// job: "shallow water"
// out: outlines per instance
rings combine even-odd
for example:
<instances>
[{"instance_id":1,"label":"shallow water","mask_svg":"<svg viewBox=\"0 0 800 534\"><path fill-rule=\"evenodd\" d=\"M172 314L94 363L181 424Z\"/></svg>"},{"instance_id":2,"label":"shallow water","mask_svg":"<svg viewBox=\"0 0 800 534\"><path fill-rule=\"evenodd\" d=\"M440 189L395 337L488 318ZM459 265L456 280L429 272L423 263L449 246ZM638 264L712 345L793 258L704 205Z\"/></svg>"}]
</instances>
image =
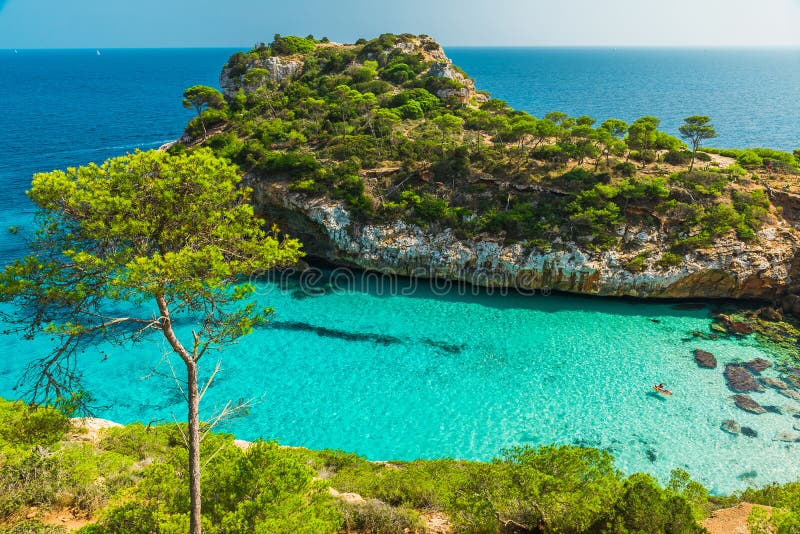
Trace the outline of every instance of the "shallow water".
<instances>
[{"instance_id":1,"label":"shallow water","mask_svg":"<svg viewBox=\"0 0 800 534\"><path fill-rule=\"evenodd\" d=\"M489 459L512 445L561 443L585 445L610 450L624 472L647 471L666 481L672 468L684 468L714 492L727 492L753 484L798 479L800 469L796 459L800 444L773 441L779 431L792 430L792 415L748 414L735 407L722 374L725 362L772 356L752 339L696 339L691 331L709 332L709 309L679 310L673 305L574 297L508 295L442 293L426 283L412 289L406 279L394 288L358 277L349 291L299 290L291 284L260 283L258 300L279 310L274 322L206 361L209 366L221 357L224 369L205 401L206 414L228 399L255 398L251 414L225 426L241 438L275 437L285 444L319 448L339 448L382 460L442 457ZM106 408L99 415L123 422L183 419L184 408L171 379L150 375L166 346L159 349L149 345L126 349L104 347L107 360L97 353L87 353L82 360L89 388ZM728 435L719 429L722 420L731 418L758 431L758 438ZM697 347L713 352L721 365L715 370L699 369L691 352ZM6 358L0 365L0 391L8 392L20 366ZM751 394L764 405L800 405L772 391ZM12 341L11 353L42 352L47 343ZM666 398L654 393L650 386L661 381L675 394ZM165 374L168 369L162 362L157 371Z\"/></svg>"}]
</instances>

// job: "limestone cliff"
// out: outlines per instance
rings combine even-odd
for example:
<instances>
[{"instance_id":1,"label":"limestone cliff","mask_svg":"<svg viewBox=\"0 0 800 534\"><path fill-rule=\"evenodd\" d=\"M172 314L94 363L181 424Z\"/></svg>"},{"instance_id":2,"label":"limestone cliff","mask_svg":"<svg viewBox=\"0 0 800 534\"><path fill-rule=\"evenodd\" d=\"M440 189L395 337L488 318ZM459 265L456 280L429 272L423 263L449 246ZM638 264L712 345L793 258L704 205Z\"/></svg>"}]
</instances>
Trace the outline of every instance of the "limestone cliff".
<instances>
[{"instance_id":1,"label":"limestone cliff","mask_svg":"<svg viewBox=\"0 0 800 534\"><path fill-rule=\"evenodd\" d=\"M255 202L261 214L281 223L284 230L303 240L307 253L337 264L410 276L447 278L485 286L504 286L522 289L543 289L604 296L623 296L657 298L729 298L777 300L793 290L797 275L797 255L800 245L793 229L782 223L762 229L755 243L745 244L733 238L719 240L713 248L698 250L686 255L682 265L666 268L657 264L662 254L657 253L648 259L642 269L636 271L625 268L645 244L663 252L667 247L663 236L654 228L619 228L619 232L631 246L632 252L609 251L594 252L573 242L556 242L551 250L543 251L517 243L507 244L488 236L474 239L460 239L450 228L426 229L398 220L390 224L371 224L354 221L342 203L323 198L311 198L292 192L283 184L255 182Z\"/></svg>"}]
</instances>

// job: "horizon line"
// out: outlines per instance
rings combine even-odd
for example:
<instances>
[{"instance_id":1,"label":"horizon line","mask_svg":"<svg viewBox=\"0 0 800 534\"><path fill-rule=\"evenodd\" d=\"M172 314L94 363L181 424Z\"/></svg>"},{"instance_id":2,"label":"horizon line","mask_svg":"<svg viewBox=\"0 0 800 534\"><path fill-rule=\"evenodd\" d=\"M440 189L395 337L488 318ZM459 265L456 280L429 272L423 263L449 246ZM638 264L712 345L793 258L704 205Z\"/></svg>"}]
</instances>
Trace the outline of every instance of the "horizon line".
<instances>
[{"instance_id":1,"label":"horizon line","mask_svg":"<svg viewBox=\"0 0 800 534\"><path fill-rule=\"evenodd\" d=\"M730 44L710 45L675 45L653 44L629 44L625 45L599 44L526 44L519 45L507 44L478 45L474 44L440 44L444 48L465 48L484 49L488 48L503 49L667 49L700 50L714 49L745 50L800 50L800 44L780 45L734 45ZM252 49L254 45L220 45L218 46L77 46L55 47L0 47L0 51L83 50L211 50ZM351 45L354 43L337 43L345 45Z\"/></svg>"}]
</instances>

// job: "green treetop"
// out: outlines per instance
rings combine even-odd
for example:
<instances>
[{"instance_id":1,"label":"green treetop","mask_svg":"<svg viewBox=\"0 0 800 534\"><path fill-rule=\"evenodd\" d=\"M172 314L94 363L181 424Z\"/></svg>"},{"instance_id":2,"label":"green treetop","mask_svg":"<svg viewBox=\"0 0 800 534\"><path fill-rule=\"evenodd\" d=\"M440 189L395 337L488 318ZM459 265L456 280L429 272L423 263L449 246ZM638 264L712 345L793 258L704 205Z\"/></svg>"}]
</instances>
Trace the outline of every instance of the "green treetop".
<instances>
[{"instance_id":1,"label":"green treetop","mask_svg":"<svg viewBox=\"0 0 800 534\"><path fill-rule=\"evenodd\" d=\"M711 119L707 116L691 116L684 119L684 124L679 129L681 136L692 143L692 156L689 170L693 170L693 165L697 151L701 142L704 140L713 138L717 136L717 132L710 123Z\"/></svg>"},{"instance_id":2,"label":"green treetop","mask_svg":"<svg viewBox=\"0 0 800 534\"><path fill-rule=\"evenodd\" d=\"M271 310L257 308L254 302L245 303L255 290L252 284L238 282L267 269L296 262L301 255L299 242L266 233L248 201L250 190L239 186L239 169L204 148L176 157L159 151L142 152L83 167L37 174L27 195L38 206L39 218L31 255L7 266L0 276L0 300L18 303L19 312L5 319L15 322L27 336L45 332L59 340L53 352L31 363L27 376L33 401L51 401L67 398L80 389L75 357L87 345L97 341L138 342L156 334L165 339L186 368L186 382L180 386L188 404L188 436L192 533L200 532L199 402L206 388L199 390L198 363L210 348L236 340L267 320ZM195 326L187 339L173 329L173 318L189 319Z\"/></svg>"}]
</instances>

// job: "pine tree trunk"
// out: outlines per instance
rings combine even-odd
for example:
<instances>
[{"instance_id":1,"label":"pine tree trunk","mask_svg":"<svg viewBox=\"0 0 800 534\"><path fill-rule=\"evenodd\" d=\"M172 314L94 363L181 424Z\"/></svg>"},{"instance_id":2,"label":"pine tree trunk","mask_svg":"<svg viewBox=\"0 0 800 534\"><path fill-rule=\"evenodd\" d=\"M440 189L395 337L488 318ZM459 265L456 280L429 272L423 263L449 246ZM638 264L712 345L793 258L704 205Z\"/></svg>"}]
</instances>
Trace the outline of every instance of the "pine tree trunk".
<instances>
[{"instance_id":1,"label":"pine tree trunk","mask_svg":"<svg viewBox=\"0 0 800 534\"><path fill-rule=\"evenodd\" d=\"M177 337L172 327L169 307L165 298L159 294L156 299L161 316L161 328L165 337L174 351L185 364L187 371L187 387L186 396L188 408L188 437L190 501L190 529L189 534L202 534L201 510L200 428L199 409L200 396L198 388L198 374L197 363L193 355L189 353Z\"/></svg>"},{"instance_id":2,"label":"pine tree trunk","mask_svg":"<svg viewBox=\"0 0 800 534\"><path fill-rule=\"evenodd\" d=\"M190 534L201 534L202 530L201 519L200 437L199 401L197 366L192 360L191 365L187 364L188 428L190 495L191 500L190 509Z\"/></svg>"}]
</instances>

